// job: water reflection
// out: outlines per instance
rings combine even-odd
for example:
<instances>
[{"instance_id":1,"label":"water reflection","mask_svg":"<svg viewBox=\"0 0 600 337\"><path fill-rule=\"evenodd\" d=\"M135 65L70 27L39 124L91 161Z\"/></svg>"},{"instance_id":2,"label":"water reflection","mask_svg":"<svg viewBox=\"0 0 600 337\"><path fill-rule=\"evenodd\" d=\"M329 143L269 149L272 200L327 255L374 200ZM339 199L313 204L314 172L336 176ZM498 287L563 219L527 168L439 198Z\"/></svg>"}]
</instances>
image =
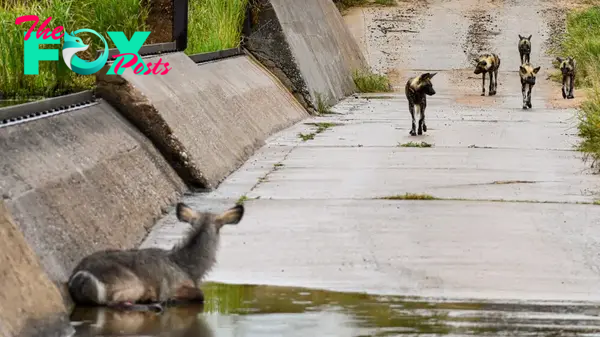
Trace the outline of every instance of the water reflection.
<instances>
[{"instance_id":1,"label":"water reflection","mask_svg":"<svg viewBox=\"0 0 600 337\"><path fill-rule=\"evenodd\" d=\"M595 305L563 305L478 303L464 302L435 302L392 296L372 296L363 294L264 286L211 284L204 284L206 301L204 305L169 307L163 314L114 311L102 308L79 308L73 312L72 321L76 324L77 336L120 336L124 335L153 336L242 336L246 337L263 336L345 336L450 335L478 335L497 336L517 333L521 336L548 336L552 335L569 336L600 334L600 312Z\"/></svg>"}]
</instances>

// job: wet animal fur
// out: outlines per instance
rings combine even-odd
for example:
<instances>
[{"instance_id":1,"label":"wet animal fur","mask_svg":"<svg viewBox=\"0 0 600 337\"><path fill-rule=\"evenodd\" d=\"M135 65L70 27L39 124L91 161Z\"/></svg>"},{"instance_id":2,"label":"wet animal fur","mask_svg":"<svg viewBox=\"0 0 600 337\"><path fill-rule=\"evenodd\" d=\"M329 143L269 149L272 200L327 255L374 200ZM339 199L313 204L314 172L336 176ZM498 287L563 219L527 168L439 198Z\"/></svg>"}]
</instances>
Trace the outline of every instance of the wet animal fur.
<instances>
[{"instance_id":1,"label":"wet animal fur","mask_svg":"<svg viewBox=\"0 0 600 337\"><path fill-rule=\"evenodd\" d=\"M489 95L491 96L496 94L497 90L497 79L499 67L501 62L499 56L493 53L488 53L482 55L474 60L476 65L474 72L476 74L482 74L482 92L481 96L485 96L485 75L489 73L490 80L489 89Z\"/></svg>"},{"instance_id":2,"label":"wet animal fur","mask_svg":"<svg viewBox=\"0 0 600 337\"><path fill-rule=\"evenodd\" d=\"M240 204L219 215L213 213L196 211L180 202L176 209L177 218L192 225L184 240L170 250L156 248L121 250L106 250L93 253L82 259L74 269L68 283L68 289L74 301L79 304L117 306L124 303L162 303L173 300L194 301L203 301L203 294L198 286L202 278L215 264L219 240L219 232L223 225L240 223L245 210Z\"/></svg>"},{"instance_id":3,"label":"wet animal fur","mask_svg":"<svg viewBox=\"0 0 600 337\"><path fill-rule=\"evenodd\" d=\"M532 108L531 99L531 93L532 89L535 84L536 80L536 76L540 69L540 66L534 68L531 64L525 63L520 66L519 74L521 79L523 100L523 109Z\"/></svg>"},{"instance_id":4,"label":"wet animal fur","mask_svg":"<svg viewBox=\"0 0 600 337\"><path fill-rule=\"evenodd\" d=\"M559 67L561 71L562 75L562 95L564 99L574 99L574 86L576 71L576 63L575 59L570 56L568 58L564 59L560 57L557 57L557 61L559 62Z\"/></svg>"},{"instance_id":5,"label":"wet animal fur","mask_svg":"<svg viewBox=\"0 0 600 337\"><path fill-rule=\"evenodd\" d=\"M432 85L431 80L437 73L424 73L418 76L410 78L407 82L405 88L405 93L408 101L409 109L412 119L412 125L410 133L411 136L422 135L422 133L427 131L425 120L426 98L427 95L432 96L436 93Z\"/></svg>"},{"instance_id":6,"label":"wet animal fur","mask_svg":"<svg viewBox=\"0 0 600 337\"><path fill-rule=\"evenodd\" d=\"M531 39L532 35L527 36L529 37L524 37L519 34L519 40L518 49L520 54L521 64L528 63L530 62L531 44Z\"/></svg>"}]
</instances>

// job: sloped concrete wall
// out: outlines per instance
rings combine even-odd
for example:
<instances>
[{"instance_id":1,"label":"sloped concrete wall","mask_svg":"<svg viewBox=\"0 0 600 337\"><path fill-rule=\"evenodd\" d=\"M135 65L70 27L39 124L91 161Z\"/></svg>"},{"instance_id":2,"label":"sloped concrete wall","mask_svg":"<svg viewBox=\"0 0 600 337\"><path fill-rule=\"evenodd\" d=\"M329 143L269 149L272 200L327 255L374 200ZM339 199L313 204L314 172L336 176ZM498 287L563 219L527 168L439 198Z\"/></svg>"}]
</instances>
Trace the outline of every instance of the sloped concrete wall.
<instances>
[{"instance_id":1,"label":"sloped concrete wall","mask_svg":"<svg viewBox=\"0 0 600 337\"><path fill-rule=\"evenodd\" d=\"M317 108L317 95L321 95L324 102L333 105L346 96L355 92L356 88L352 76L353 70L367 68L367 63L357 43L346 26L341 15L332 0L304 0L300 1L278 0L257 0L255 4L255 15L251 34L248 38L247 47L267 68L277 76L305 107L311 111Z\"/></svg>"},{"instance_id":2,"label":"sloped concrete wall","mask_svg":"<svg viewBox=\"0 0 600 337\"><path fill-rule=\"evenodd\" d=\"M168 207L176 202L186 187L179 177L147 139L109 105L104 100L97 105L50 117L0 129L0 191L14 219L27 241L40 258L41 263L51 280L60 283L65 282L75 264L85 255L101 249L112 248L132 248L142 240L154 223ZM4 254L4 248L0 245L0 255Z\"/></svg>"},{"instance_id":3,"label":"sloped concrete wall","mask_svg":"<svg viewBox=\"0 0 600 337\"><path fill-rule=\"evenodd\" d=\"M59 291L49 279L40 264L39 259L27 243L9 213L4 202L0 199L0 245L1 249L0 262L0 336L6 337L43 335L47 336L60 335L71 329L69 324L65 305Z\"/></svg>"},{"instance_id":4,"label":"sloped concrete wall","mask_svg":"<svg viewBox=\"0 0 600 337\"><path fill-rule=\"evenodd\" d=\"M98 71L97 93L112 104L150 138L186 182L192 187L212 190L226 177L244 163L255 150L261 147L268 136L291 125L308 116L306 112L280 82L247 56L240 56L209 63L198 65L182 52L144 59L154 65L160 58L162 63L168 62L172 69L165 75L135 75L131 69L126 69L122 76L107 75L105 70Z\"/></svg>"}]
</instances>

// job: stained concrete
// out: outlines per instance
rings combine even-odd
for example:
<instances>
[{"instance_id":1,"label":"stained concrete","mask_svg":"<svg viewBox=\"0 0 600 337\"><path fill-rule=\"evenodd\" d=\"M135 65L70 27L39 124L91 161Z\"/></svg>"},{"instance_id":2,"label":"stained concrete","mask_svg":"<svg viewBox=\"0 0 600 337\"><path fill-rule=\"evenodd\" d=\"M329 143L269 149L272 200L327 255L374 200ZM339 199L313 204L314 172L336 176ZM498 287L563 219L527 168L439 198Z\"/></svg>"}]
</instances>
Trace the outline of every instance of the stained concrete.
<instances>
[{"instance_id":1,"label":"stained concrete","mask_svg":"<svg viewBox=\"0 0 600 337\"><path fill-rule=\"evenodd\" d=\"M327 104L332 105L357 90L352 77L352 71L368 67L361 49L345 24L336 6L329 0L288 1L284 0L262 0L255 2L255 21L252 27L252 33L248 36L246 47L277 76L296 97L311 111L317 109L317 94Z\"/></svg>"},{"instance_id":2,"label":"stained concrete","mask_svg":"<svg viewBox=\"0 0 600 337\"><path fill-rule=\"evenodd\" d=\"M122 76L98 75L98 94L109 101L150 138L186 182L194 187L212 189L253 154L256 149L261 147L268 136L308 116L306 112L275 78L248 57L241 56L205 64L197 65L182 52L161 56L162 62L168 62L172 69L167 75L135 75L131 69L127 69ZM152 57L145 60L156 64L160 57Z\"/></svg>"},{"instance_id":3,"label":"stained concrete","mask_svg":"<svg viewBox=\"0 0 600 337\"><path fill-rule=\"evenodd\" d=\"M146 138L104 101L100 100L98 104L75 111L0 129L0 176L0 192L24 237L39 257L41 263L51 280L60 283L65 282L73 267L85 255L104 248L132 248L142 240L157 218L178 200L185 187L182 181Z\"/></svg>"},{"instance_id":4,"label":"stained concrete","mask_svg":"<svg viewBox=\"0 0 600 337\"><path fill-rule=\"evenodd\" d=\"M426 114L427 134L409 137L410 119L403 90L375 98L347 98L332 108L338 115L309 119L271 137L263 148L212 192L188 197L184 200L198 209L222 210L243 195L247 197L245 217L238 226L224 230L216 268L208 276L207 281L247 284L288 285L370 293L509 301L600 301L599 234L600 207L591 203L599 199L597 178L574 148L577 143L575 110L567 105L557 110L552 103L560 94L559 85L538 74L531 111L521 109L520 82L513 69L518 59L518 33L549 34L548 19L541 14L556 4L540 0L523 4L513 1L404 1L392 8L365 8L365 25L366 39L370 63L382 71L395 73L400 88L411 74L439 71L432 83L438 94L429 97ZM499 50L504 61L497 96L479 97L481 78L470 75L469 57L483 50ZM186 228L170 212L142 245L169 247L182 236ZM453 200L378 200L373 198L409 193L425 194ZM531 58L548 68L550 59L540 57L547 50L537 37ZM334 122L339 124L317 134L312 122ZM429 149L398 146L409 141L433 144ZM513 20L521 12L531 15L526 22ZM302 141L298 134L316 133L313 140ZM476 34L485 28L495 34Z\"/></svg>"},{"instance_id":5,"label":"stained concrete","mask_svg":"<svg viewBox=\"0 0 600 337\"><path fill-rule=\"evenodd\" d=\"M60 293L44 271L36 254L30 247L14 222L4 202L0 199L0 246L2 250L0 257L0 307L0 335L4 337L20 336L24 337L35 336L59 336L74 332L68 321L67 311Z\"/></svg>"}]
</instances>

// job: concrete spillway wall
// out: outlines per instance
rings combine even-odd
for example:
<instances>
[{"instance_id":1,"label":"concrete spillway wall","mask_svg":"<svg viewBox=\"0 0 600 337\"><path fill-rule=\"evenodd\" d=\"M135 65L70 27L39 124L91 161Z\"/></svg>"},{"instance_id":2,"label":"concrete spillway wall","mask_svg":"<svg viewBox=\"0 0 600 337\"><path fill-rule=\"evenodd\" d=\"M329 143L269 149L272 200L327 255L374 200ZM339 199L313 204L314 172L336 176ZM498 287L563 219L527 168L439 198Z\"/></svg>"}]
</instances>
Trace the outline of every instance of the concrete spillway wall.
<instances>
[{"instance_id":1,"label":"concrete spillway wall","mask_svg":"<svg viewBox=\"0 0 600 337\"><path fill-rule=\"evenodd\" d=\"M364 60L331 0L282 1L263 2L266 8L258 18L258 24L269 15L277 19L268 44L258 45L259 32L251 37L249 47L260 62L249 56L240 56L198 65L181 52L148 58L145 62L169 62L172 69L167 75L137 76L127 69L122 76L106 76L106 69L98 71L96 94L101 98L92 105L58 115L0 128L0 229L5 235L0 247L1 271L14 276L0 279L0 300L22 302L18 309L19 315L11 315L12 306L0 310L0 336L32 335L39 331L62 331L70 304L64 285L73 267L83 256L101 249L120 249L136 247L158 219L190 188L213 189L261 146L267 137L307 117L317 104L316 94L322 94L330 104L355 91L351 71L364 66ZM28 301L34 295L37 302Z\"/></svg>"}]
</instances>

